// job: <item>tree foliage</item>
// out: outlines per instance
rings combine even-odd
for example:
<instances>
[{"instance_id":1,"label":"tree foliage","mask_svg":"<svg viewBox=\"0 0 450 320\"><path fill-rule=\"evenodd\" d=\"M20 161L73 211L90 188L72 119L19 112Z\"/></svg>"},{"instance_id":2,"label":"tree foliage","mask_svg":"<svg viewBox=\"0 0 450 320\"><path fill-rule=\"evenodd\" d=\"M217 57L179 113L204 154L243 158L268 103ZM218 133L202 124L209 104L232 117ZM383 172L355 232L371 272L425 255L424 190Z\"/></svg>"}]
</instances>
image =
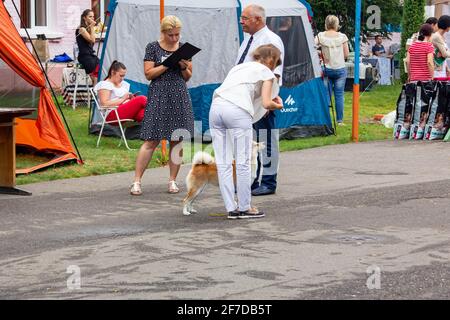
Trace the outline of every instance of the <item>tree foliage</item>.
<instances>
[{"instance_id":1,"label":"tree foliage","mask_svg":"<svg viewBox=\"0 0 450 320\"><path fill-rule=\"evenodd\" d=\"M400 26L402 17L402 8L400 0L362 0L361 34L364 42L367 38L370 34L380 34L389 38L393 26L396 27ZM330 14L336 15L339 18L341 26L341 31L350 38L354 38L355 28L355 0L342 0L338 1L334 0L313 0L310 3L314 12L314 23L317 31L324 31L325 17ZM367 20L370 19L371 13L367 13L367 9L373 5L378 6L381 10L380 14L381 22L379 29L370 29L367 25Z\"/></svg>"},{"instance_id":2,"label":"tree foliage","mask_svg":"<svg viewBox=\"0 0 450 320\"><path fill-rule=\"evenodd\" d=\"M425 20L425 10L426 0L405 0L404 3L402 24L401 47L401 57L400 61L403 62L403 60L406 56L406 42L414 33L418 31ZM405 72L403 63L400 63L401 73L401 78L404 83L407 79L407 75Z\"/></svg>"}]
</instances>

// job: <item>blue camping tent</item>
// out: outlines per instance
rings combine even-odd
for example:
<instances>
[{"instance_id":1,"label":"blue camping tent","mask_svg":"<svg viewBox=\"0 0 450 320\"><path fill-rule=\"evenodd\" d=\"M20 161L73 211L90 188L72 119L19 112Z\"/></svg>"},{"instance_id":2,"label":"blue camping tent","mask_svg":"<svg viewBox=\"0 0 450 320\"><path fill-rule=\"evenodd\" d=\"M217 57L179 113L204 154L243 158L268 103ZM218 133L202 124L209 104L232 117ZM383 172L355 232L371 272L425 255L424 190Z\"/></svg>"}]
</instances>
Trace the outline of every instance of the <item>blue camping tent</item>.
<instances>
[{"instance_id":1,"label":"blue camping tent","mask_svg":"<svg viewBox=\"0 0 450 320\"><path fill-rule=\"evenodd\" d=\"M285 47L285 57L283 73L283 84L280 94L284 101L285 109L276 112L276 128L286 128L304 126L322 128L324 133L330 133L325 128L332 128L328 105L328 95L321 77L320 63L314 45L313 31L308 18L308 4L303 0L280 0L276 1L264 0L241 1L231 0L165 0L165 15L177 15L183 21L182 41L187 41L203 49L193 60L195 70L188 84L193 104L195 120L202 123L197 129L203 133L209 129L208 116L213 92L221 83L235 62L239 46L243 39L243 35L239 20L241 9L251 3L261 4L266 10L267 26L282 37ZM127 66L127 80L134 91L148 92L148 83L143 73L143 58L146 44L159 38L159 0L112 0L110 4L111 19L102 51L100 78L104 78L113 59L121 61ZM96 115L94 115L92 123L95 132Z\"/></svg>"}]
</instances>

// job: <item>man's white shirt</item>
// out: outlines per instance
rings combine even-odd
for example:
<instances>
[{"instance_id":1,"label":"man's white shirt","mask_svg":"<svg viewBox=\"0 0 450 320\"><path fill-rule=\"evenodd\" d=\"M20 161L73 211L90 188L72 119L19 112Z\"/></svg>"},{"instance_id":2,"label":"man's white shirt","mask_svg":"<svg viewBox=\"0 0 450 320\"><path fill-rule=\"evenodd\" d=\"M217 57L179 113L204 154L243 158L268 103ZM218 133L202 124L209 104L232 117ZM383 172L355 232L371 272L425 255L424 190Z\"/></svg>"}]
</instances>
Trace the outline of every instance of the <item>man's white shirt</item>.
<instances>
[{"instance_id":1,"label":"man's white shirt","mask_svg":"<svg viewBox=\"0 0 450 320\"><path fill-rule=\"evenodd\" d=\"M266 25L265 27L260 30L253 35L253 40L251 44L248 52L243 62L249 62L254 61L252 54L255 49L262 45L272 44L278 48L281 52L281 56L282 64L274 70L274 74L278 75L280 76L279 83L280 87L282 83L282 75L284 60L284 46L282 41L280 37L269 29ZM238 55L235 63L236 65L244 52L250 38L250 34L245 33L244 40L241 45L239 49Z\"/></svg>"}]
</instances>

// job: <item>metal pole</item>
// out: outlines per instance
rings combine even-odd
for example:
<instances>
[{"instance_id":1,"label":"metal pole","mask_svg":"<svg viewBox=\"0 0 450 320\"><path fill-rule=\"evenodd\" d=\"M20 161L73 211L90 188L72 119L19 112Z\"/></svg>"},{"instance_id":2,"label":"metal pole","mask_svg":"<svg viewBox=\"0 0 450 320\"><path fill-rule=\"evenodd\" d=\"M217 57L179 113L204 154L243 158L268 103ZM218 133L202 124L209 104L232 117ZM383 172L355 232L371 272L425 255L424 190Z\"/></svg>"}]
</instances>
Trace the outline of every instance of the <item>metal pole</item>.
<instances>
[{"instance_id":1,"label":"metal pole","mask_svg":"<svg viewBox=\"0 0 450 320\"><path fill-rule=\"evenodd\" d=\"M360 57L360 43L361 21L361 0L356 0L355 19L355 34L354 38L355 42L355 57L354 74L353 97L352 120L352 140L357 143L359 139L359 120L360 86L360 71L359 67Z\"/></svg>"}]
</instances>

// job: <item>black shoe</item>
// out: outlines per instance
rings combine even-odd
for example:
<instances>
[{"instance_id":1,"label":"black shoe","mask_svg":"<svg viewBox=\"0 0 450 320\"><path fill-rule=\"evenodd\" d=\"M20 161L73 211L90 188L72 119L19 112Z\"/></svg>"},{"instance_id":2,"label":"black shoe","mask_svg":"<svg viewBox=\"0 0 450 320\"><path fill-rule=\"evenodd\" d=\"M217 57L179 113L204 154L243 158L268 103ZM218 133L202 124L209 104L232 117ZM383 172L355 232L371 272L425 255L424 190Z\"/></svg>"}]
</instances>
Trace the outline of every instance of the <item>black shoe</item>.
<instances>
[{"instance_id":1,"label":"black shoe","mask_svg":"<svg viewBox=\"0 0 450 320\"><path fill-rule=\"evenodd\" d=\"M261 218L265 216L264 212L262 212L258 210L255 212L250 212L250 210L246 210L248 211L241 211L239 217L239 219L248 219L257 218Z\"/></svg>"},{"instance_id":2,"label":"black shoe","mask_svg":"<svg viewBox=\"0 0 450 320\"><path fill-rule=\"evenodd\" d=\"M237 210L233 210L235 211L228 212L228 219L238 219L240 215L240 212Z\"/></svg>"},{"instance_id":3,"label":"black shoe","mask_svg":"<svg viewBox=\"0 0 450 320\"><path fill-rule=\"evenodd\" d=\"M254 190L252 190L251 194L254 196L260 196L274 194L275 192L275 190L273 189L271 189L265 186L260 186L260 187Z\"/></svg>"},{"instance_id":4,"label":"black shoe","mask_svg":"<svg viewBox=\"0 0 450 320\"><path fill-rule=\"evenodd\" d=\"M251 189L252 191L259 188L260 186L258 181L257 183L253 183L251 186Z\"/></svg>"}]
</instances>

